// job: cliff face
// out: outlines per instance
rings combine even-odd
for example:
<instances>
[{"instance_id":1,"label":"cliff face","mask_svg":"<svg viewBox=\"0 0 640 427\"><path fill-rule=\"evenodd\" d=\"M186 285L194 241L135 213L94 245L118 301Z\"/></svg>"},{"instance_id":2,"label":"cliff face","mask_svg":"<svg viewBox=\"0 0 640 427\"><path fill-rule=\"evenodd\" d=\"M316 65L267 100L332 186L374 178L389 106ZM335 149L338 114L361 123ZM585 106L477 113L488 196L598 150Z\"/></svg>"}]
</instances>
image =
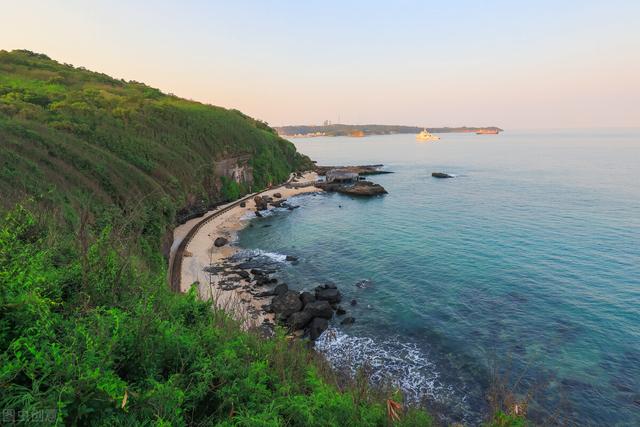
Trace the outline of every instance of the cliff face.
<instances>
[{"instance_id":1,"label":"cliff face","mask_svg":"<svg viewBox=\"0 0 640 427\"><path fill-rule=\"evenodd\" d=\"M238 184L244 184L250 187L253 183L253 168L250 163L251 158L247 155L220 160L221 161L214 162L214 172L217 177L225 177L236 182ZM218 180L220 190L222 187L222 178Z\"/></svg>"}]
</instances>

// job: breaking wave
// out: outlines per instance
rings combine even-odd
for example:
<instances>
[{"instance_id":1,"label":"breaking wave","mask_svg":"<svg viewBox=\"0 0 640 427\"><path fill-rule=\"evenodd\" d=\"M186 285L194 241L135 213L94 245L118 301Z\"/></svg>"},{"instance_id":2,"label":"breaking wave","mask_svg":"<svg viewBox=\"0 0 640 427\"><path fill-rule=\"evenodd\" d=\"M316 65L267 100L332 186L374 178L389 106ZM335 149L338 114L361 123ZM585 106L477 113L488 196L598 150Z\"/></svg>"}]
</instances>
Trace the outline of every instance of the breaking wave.
<instances>
[{"instance_id":1,"label":"breaking wave","mask_svg":"<svg viewBox=\"0 0 640 427\"><path fill-rule=\"evenodd\" d=\"M286 255L278 253L265 251L261 249L243 249L233 255L233 258L240 260L261 260L266 262L277 263L282 263L286 262Z\"/></svg>"},{"instance_id":2,"label":"breaking wave","mask_svg":"<svg viewBox=\"0 0 640 427\"><path fill-rule=\"evenodd\" d=\"M443 384L435 365L428 360L427 356L415 343L403 342L396 337L392 337L382 340L377 340L367 337L361 337L349 335L336 328L329 328L315 343L316 350L323 354L332 365L338 370L354 376L359 368L365 367L372 383L377 384L391 384L402 390L406 402L413 404L418 404L429 401L456 407L460 419L467 419L469 409L465 398L457 395L454 391L453 387Z\"/></svg>"}]
</instances>

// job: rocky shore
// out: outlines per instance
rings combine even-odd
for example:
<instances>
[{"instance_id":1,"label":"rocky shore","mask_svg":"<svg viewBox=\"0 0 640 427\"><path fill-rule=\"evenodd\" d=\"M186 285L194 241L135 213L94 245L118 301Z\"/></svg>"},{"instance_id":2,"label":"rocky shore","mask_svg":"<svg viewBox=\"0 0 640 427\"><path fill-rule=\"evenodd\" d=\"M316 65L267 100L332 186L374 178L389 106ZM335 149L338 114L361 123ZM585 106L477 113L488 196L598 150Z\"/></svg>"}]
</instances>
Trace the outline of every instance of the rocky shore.
<instances>
[{"instance_id":1,"label":"rocky shore","mask_svg":"<svg viewBox=\"0 0 640 427\"><path fill-rule=\"evenodd\" d=\"M319 284L308 290L299 293L277 279L277 271L287 263L295 264L299 261L295 255L279 255L275 262L272 254L266 256L258 251L246 251L233 245L238 231L248 224L252 226L258 225L247 221L252 218L267 216L273 209L294 211L298 206L289 199L298 194L322 191L334 191L357 196L371 196L386 194L386 190L380 185L359 178L349 183L318 183L318 174L315 172L297 176L292 182L301 186L289 185L264 192L240 203L204 225L193 237L186 248L182 264L180 287L184 293L195 284L200 298L213 300L217 306L224 309L242 322L246 328L258 329L269 336L276 324L284 326L294 335L315 340L328 328L330 319L341 318L340 324L351 324L356 321L341 304L342 296L336 285L330 282ZM371 174L379 170L382 165L354 166L352 173ZM179 241L181 233L189 227L189 223L176 230L175 240Z\"/></svg>"},{"instance_id":2,"label":"rocky shore","mask_svg":"<svg viewBox=\"0 0 640 427\"><path fill-rule=\"evenodd\" d=\"M365 180L365 176L371 175L392 173L391 171L381 170L384 165L378 164L376 165L348 166L317 166L315 170L319 176L325 176L325 181L316 183L316 187L328 192L338 192L344 194L355 196L374 196L383 195L388 193L385 188L378 184ZM338 176L348 179L332 180L328 179L331 176Z\"/></svg>"},{"instance_id":3,"label":"rocky shore","mask_svg":"<svg viewBox=\"0 0 640 427\"><path fill-rule=\"evenodd\" d=\"M298 336L307 337L312 341L316 340L329 325L329 321L334 317L342 317L341 324L353 324L356 318L347 315L347 310L341 305L342 295L336 285L331 282L316 286L310 291L300 292L290 289L286 283L281 283L273 276L282 264L278 265L267 258L258 255L245 258L241 256L233 256L216 265L207 266L204 271L219 279L211 282L212 291L241 291L244 296L244 303L251 303L246 314L255 320L262 316L262 324L254 322L252 327L261 329L266 336L272 334L274 325L279 324ZM296 263L298 258L290 255L285 257L285 262ZM356 305L355 299L350 305Z\"/></svg>"}]
</instances>

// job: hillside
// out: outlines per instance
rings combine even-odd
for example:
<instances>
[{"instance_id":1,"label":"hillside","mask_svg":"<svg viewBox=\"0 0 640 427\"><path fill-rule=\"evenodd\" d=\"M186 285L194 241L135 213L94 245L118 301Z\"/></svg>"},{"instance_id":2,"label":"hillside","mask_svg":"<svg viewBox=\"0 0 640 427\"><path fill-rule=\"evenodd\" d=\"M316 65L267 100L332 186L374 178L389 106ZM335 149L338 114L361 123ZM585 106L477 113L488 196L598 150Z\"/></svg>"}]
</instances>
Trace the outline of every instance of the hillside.
<instances>
[{"instance_id":1,"label":"hillside","mask_svg":"<svg viewBox=\"0 0 640 427\"><path fill-rule=\"evenodd\" d=\"M264 339L255 331L244 331L238 322L209 301L199 301L194 288L187 294L172 293L167 284L167 262L162 250L170 244L174 225L212 205L285 180L292 171L312 167L312 162L262 122L233 111L181 99L139 83L116 80L108 76L56 62L43 55L26 51L0 52L0 341L0 401L4 423L22 425L123 425L328 426L351 425L376 426L431 426L431 417L422 410L402 407L402 395L394 388L370 389L365 372L354 379L340 378L303 341L290 341L279 328L274 338ZM495 419L506 426L505 418Z\"/></svg>"},{"instance_id":2,"label":"hillside","mask_svg":"<svg viewBox=\"0 0 640 427\"><path fill-rule=\"evenodd\" d=\"M305 125L296 125L277 127L275 129L279 135L286 136L360 136L375 135L398 134L416 134L423 130L423 127L398 125L383 125L369 124L359 125L337 124L332 124L323 126ZM426 127L427 131L434 133L474 133L480 131L491 131L502 132L503 130L497 127L465 127Z\"/></svg>"},{"instance_id":3,"label":"hillside","mask_svg":"<svg viewBox=\"0 0 640 427\"><path fill-rule=\"evenodd\" d=\"M0 403L4 423L94 425L385 425L387 417L383 394L340 380L300 342L289 342L280 331L275 339L263 340L255 333L243 331L237 322L191 292L186 295L170 293L166 281L166 261L161 253L161 244L176 223L180 209L236 198L242 193L285 180L291 171L309 166L309 161L265 124L236 112L183 100L138 83L118 81L104 75L57 63L44 56L23 51L0 52L0 291ZM412 411L403 414L401 425L423 425L430 421L424 413Z\"/></svg>"}]
</instances>

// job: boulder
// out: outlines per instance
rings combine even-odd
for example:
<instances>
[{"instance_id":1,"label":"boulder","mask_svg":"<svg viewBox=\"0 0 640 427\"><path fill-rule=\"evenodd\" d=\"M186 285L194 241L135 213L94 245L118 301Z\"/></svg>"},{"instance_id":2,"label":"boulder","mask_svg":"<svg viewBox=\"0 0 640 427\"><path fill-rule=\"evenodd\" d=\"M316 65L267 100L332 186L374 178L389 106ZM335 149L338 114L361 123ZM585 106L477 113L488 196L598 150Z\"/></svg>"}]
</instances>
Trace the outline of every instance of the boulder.
<instances>
[{"instance_id":1,"label":"boulder","mask_svg":"<svg viewBox=\"0 0 640 427\"><path fill-rule=\"evenodd\" d=\"M214 244L215 247L221 247L227 244L229 240L223 237L219 237L215 239Z\"/></svg>"},{"instance_id":2,"label":"boulder","mask_svg":"<svg viewBox=\"0 0 640 427\"><path fill-rule=\"evenodd\" d=\"M242 206L243 208L246 207L246 202L242 202L239 204L241 208Z\"/></svg>"},{"instance_id":3,"label":"boulder","mask_svg":"<svg viewBox=\"0 0 640 427\"><path fill-rule=\"evenodd\" d=\"M304 311L309 313L311 317L318 317L327 319L331 319L333 315L333 311L330 305L327 301L316 301L308 303L304 307Z\"/></svg>"},{"instance_id":4,"label":"boulder","mask_svg":"<svg viewBox=\"0 0 640 427\"><path fill-rule=\"evenodd\" d=\"M292 330L297 330L302 329L307 326L313 317L309 312L305 311L297 312L291 314L288 319L288 323Z\"/></svg>"},{"instance_id":5,"label":"boulder","mask_svg":"<svg viewBox=\"0 0 640 427\"><path fill-rule=\"evenodd\" d=\"M357 305L357 300L353 299L352 299L350 303L351 306L353 306Z\"/></svg>"},{"instance_id":6,"label":"boulder","mask_svg":"<svg viewBox=\"0 0 640 427\"><path fill-rule=\"evenodd\" d=\"M336 315L340 316L346 314L346 310L341 306L338 306L336 309Z\"/></svg>"},{"instance_id":7,"label":"boulder","mask_svg":"<svg viewBox=\"0 0 640 427\"><path fill-rule=\"evenodd\" d=\"M302 303L297 292L291 291L289 290L280 295L275 296L272 301L271 304L273 311L281 316L281 317L286 318L292 314L301 310L302 308Z\"/></svg>"},{"instance_id":8,"label":"boulder","mask_svg":"<svg viewBox=\"0 0 640 427\"><path fill-rule=\"evenodd\" d=\"M327 288L317 287L315 290L315 296L316 300L320 300L327 301L330 303L337 303L341 301L341 294L337 289L333 288Z\"/></svg>"},{"instance_id":9,"label":"boulder","mask_svg":"<svg viewBox=\"0 0 640 427\"><path fill-rule=\"evenodd\" d=\"M355 318L350 316L345 318L341 321L341 325L349 325L355 323Z\"/></svg>"},{"instance_id":10,"label":"boulder","mask_svg":"<svg viewBox=\"0 0 640 427\"><path fill-rule=\"evenodd\" d=\"M449 174L441 172L433 172L432 175L432 177L439 178L453 178L453 176Z\"/></svg>"},{"instance_id":11,"label":"boulder","mask_svg":"<svg viewBox=\"0 0 640 427\"><path fill-rule=\"evenodd\" d=\"M265 210L267 209L268 199L266 199L264 197L256 196L253 198L256 207L256 211L260 211Z\"/></svg>"},{"instance_id":12,"label":"boulder","mask_svg":"<svg viewBox=\"0 0 640 427\"><path fill-rule=\"evenodd\" d=\"M314 341L328 328L328 320L321 318L314 318L311 322L309 327L309 331L310 339Z\"/></svg>"},{"instance_id":13,"label":"boulder","mask_svg":"<svg viewBox=\"0 0 640 427\"><path fill-rule=\"evenodd\" d=\"M281 193L277 192L273 194L273 197L278 198L282 198L282 197Z\"/></svg>"},{"instance_id":14,"label":"boulder","mask_svg":"<svg viewBox=\"0 0 640 427\"><path fill-rule=\"evenodd\" d=\"M283 283L278 285L273 289L274 295L281 295L288 291L288 285L285 283Z\"/></svg>"},{"instance_id":15,"label":"boulder","mask_svg":"<svg viewBox=\"0 0 640 427\"><path fill-rule=\"evenodd\" d=\"M257 209L255 212L256 217L263 217L263 216Z\"/></svg>"},{"instance_id":16,"label":"boulder","mask_svg":"<svg viewBox=\"0 0 640 427\"><path fill-rule=\"evenodd\" d=\"M300 294L300 298L304 306L305 304L305 307L308 303L316 301L314 294L305 291Z\"/></svg>"},{"instance_id":17,"label":"boulder","mask_svg":"<svg viewBox=\"0 0 640 427\"><path fill-rule=\"evenodd\" d=\"M298 261L299 258L295 256L291 255L286 255L286 261Z\"/></svg>"}]
</instances>

